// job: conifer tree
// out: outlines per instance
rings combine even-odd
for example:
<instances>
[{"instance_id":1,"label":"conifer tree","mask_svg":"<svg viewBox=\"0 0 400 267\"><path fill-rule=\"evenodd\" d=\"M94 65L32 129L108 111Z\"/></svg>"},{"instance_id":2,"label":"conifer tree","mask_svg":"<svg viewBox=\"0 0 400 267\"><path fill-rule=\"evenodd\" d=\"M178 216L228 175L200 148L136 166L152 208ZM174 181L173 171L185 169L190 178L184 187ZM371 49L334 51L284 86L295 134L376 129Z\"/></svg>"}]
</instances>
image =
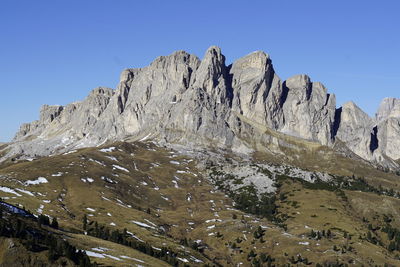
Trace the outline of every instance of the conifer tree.
<instances>
[{"instance_id":1,"label":"conifer tree","mask_svg":"<svg viewBox=\"0 0 400 267\"><path fill-rule=\"evenodd\" d=\"M329 228L327 231L327 238L331 238L332 236L331 230Z\"/></svg>"},{"instance_id":2,"label":"conifer tree","mask_svg":"<svg viewBox=\"0 0 400 267\"><path fill-rule=\"evenodd\" d=\"M58 224L57 218L55 217L52 219L51 226L52 227L56 229L58 229L59 225Z\"/></svg>"},{"instance_id":3,"label":"conifer tree","mask_svg":"<svg viewBox=\"0 0 400 267\"><path fill-rule=\"evenodd\" d=\"M87 226L88 222L87 216L88 215L84 214L83 219L83 230L87 231L85 230L87 230Z\"/></svg>"}]
</instances>

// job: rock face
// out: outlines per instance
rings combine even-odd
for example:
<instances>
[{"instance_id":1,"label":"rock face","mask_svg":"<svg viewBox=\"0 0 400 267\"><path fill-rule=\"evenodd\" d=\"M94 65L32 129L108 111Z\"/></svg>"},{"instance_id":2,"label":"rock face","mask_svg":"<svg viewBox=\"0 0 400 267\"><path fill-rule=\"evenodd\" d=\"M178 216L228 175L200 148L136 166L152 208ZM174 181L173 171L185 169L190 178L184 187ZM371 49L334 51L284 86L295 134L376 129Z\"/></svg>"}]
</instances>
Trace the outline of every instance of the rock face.
<instances>
[{"instance_id":1,"label":"rock face","mask_svg":"<svg viewBox=\"0 0 400 267\"><path fill-rule=\"evenodd\" d=\"M384 98L381 103L377 113L376 116L376 120L379 122L383 121L389 118L400 118L400 99L392 98Z\"/></svg>"},{"instance_id":2,"label":"rock face","mask_svg":"<svg viewBox=\"0 0 400 267\"><path fill-rule=\"evenodd\" d=\"M400 115L400 101L396 99L384 99L375 120L371 118L352 103L347 103L342 108L336 109L335 95L327 93L327 89L319 82L312 82L307 75L298 75L283 81L276 75L269 55L263 52L254 52L227 66L220 48L213 46L207 50L202 60L183 51L178 51L168 56L157 57L148 67L136 69L127 69L122 72L120 82L115 90L102 87L94 89L85 100L64 106L43 106L40 112L40 119L31 123L23 124L15 137L8 153L3 159L19 154L26 157L46 155L57 152L61 153L75 148L98 145L108 141L117 140L129 137L134 139L149 138L164 142L170 142L207 147L220 147L242 151L256 148L254 144L261 140L269 140L264 133L255 130L256 125L299 138L329 146L333 146L336 139L340 139L355 153L365 159L379 161L399 159L400 155L395 147L400 147Z\"/></svg>"},{"instance_id":3,"label":"rock face","mask_svg":"<svg viewBox=\"0 0 400 267\"><path fill-rule=\"evenodd\" d=\"M385 98L382 102L380 106L376 115L377 127L377 134L379 145L379 150L381 154L386 156L392 159L396 160L400 159L400 99L390 98Z\"/></svg>"},{"instance_id":4,"label":"rock face","mask_svg":"<svg viewBox=\"0 0 400 267\"><path fill-rule=\"evenodd\" d=\"M376 143L374 143L377 137L373 135L374 121L353 102L347 102L337 111L340 115L340 126L337 132L336 137L342 141L346 144L348 148L358 155L365 159L371 159L373 151L376 149Z\"/></svg>"},{"instance_id":5,"label":"rock face","mask_svg":"<svg viewBox=\"0 0 400 267\"><path fill-rule=\"evenodd\" d=\"M286 80L283 85L284 87L286 98L283 105L284 123L279 129L281 131L287 134L311 140L315 140L324 145L328 145L332 143L333 139L331 134L334 122L336 106L336 100L335 95L327 94L327 90L320 82L311 82L309 77L305 75L297 75Z\"/></svg>"},{"instance_id":6,"label":"rock face","mask_svg":"<svg viewBox=\"0 0 400 267\"><path fill-rule=\"evenodd\" d=\"M269 56L263 52L254 52L238 60L232 64L230 71L231 79L231 86L233 93L232 110L237 112L248 118L250 118L256 122L261 124L265 124L277 130L283 122L283 114L281 108L281 100L283 91L280 78L275 73Z\"/></svg>"}]
</instances>

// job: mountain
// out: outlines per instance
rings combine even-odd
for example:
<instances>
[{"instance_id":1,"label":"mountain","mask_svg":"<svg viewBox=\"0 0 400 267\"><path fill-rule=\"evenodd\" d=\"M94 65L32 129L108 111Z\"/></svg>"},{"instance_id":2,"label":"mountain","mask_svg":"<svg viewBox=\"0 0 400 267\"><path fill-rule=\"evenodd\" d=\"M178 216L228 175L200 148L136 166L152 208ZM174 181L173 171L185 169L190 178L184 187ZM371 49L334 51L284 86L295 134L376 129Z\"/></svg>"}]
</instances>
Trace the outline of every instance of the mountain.
<instances>
[{"instance_id":1,"label":"mountain","mask_svg":"<svg viewBox=\"0 0 400 267\"><path fill-rule=\"evenodd\" d=\"M145 137L165 143L177 143L195 147L218 147L244 153L256 150L270 150L270 143L278 143L280 147L287 145L280 139L259 129L256 124L267 128L271 131L301 140L334 148L339 143L343 145L351 152L365 160L393 169L398 168L399 151L389 144L398 144L400 129L400 99L384 99L375 118L371 118L352 102L336 109L336 99L334 94L327 93L327 89L320 82L314 82L306 75L298 75L283 81L275 73L270 56L263 52L254 52L227 66L220 48L213 46L207 50L202 60L191 54L181 51L157 58L148 67L123 70L116 90L100 87L93 90L85 100L64 106L43 106L38 121L22 125L2 160L12 157L33 157L65 152L77 148L100 145L106 142L126 139L139 140Z\"/></svg>"},{"instance_id":2,"label":"mountain","mask_svg":"<svg viewBox=\"0 0 400 267\"><path fill-rule=\"evenodd\" d=\"M0 266L227 266L400 266L400 196L398 143L399 139L400 99L384 98L375 117L371 118L351 101L336 108L335 95L329 94L324 86L305 75L298 75L283 81L275 74L270 57L263 52L254 52L227 66L219 47L210 47L202 60L183 51L158 58L146 68L123 70L117 89L97 87L84 100L64 106L43 105L39 120L22 125L12 142L0 145Z\"/></svg>"}]
</instances>

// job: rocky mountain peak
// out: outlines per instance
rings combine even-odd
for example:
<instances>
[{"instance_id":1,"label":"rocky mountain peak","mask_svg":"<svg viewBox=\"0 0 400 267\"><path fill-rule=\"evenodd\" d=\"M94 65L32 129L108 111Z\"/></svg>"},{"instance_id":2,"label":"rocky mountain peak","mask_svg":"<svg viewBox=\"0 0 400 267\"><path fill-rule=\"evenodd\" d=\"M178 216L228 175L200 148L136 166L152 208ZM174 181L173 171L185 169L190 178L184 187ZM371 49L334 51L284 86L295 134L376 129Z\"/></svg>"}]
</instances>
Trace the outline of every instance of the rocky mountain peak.
<instances>
[{"instance_id":1,"label":"rocky mountain peak","mask_svg":"<svg viewBox=\"0 0 400 267\"><path fill-rule=\"evenodd\" d=\"M269 64L271 64L271 60L269 59L269 55L264 52L260 51L256 51L254 52L249 54L237 60L233 63L233 68L238 69L245 70L248 72L252 70L257 70L262 71L267 69Z\"/></svg>"},{"instance_id":2,"label":"rocky mountain peak","mask_svg":"<svg viewBox=\"0 0 400 267\"><path fill-rule=\"evenodd\" d=\"M304 75L296 75L288 79L283 83L283 87L285 94L285 100L282 107L284 115L285 122L280 131L290 135L292 135L310 140L319 142L324 145L328 145L332 144L332 131L334 124L336 104L336 100L334 95L327 94L327 89L320 83L311 82L310 76Z\"/></svg>"},{"instance_id":3,"label":"rocky mountain peak","mask_svg":"<svg viewBox=\"0 0 400 267\"><path fill-rule=\"evenodd\" d=\"M374 122L372 120L367 113L366 113L360 108L352 101L348 101L342 105L342 110L343 114L346 114L346 116L350 116L355 120L359 120L363 122L370 123ZM343 117L343 119L347 120L348 119L347 117Z\"/></svg>"},{"instance_id":4,"label":"rocky mountain peak","mask_svg":"<svg viewBox=\"0 0 400 267\"><path fill-rule=\"evenodd\" d=\"M258 123L265 124L274 128L282 122L282 114L279 109L280 101L283 92L280 78L276 75L271 61L266 53L257 51L249 54L237 60L231 65L230 72L231 85L233 89L233 100L232 109L237 112L253 120Z\"/></svg>"},{"instance_id":5,"label":"rocky mountain peak","mask_svg":"<svg viewBox=\"0 0 400 267\"><path fill-rule=\"evenodd\" d=\"M373 140L371 133L372 133L374 125L374 121L352 101L344 103L341 109L340 118L340 126L336 136L338 138L346 144L353 152L362 157L366 159L371 159L372 155L371 147L371 143Z\"/></svg>"},{"instance_id":6,"label":"rocky mountain peak","mask_svg":"<svg viewBox=\"0 0 400 267\"><path fill-rule=\"evenodd\" d=\"M215 58L219 61L223 61L222 63L226 62L225 61L225 57L226 56L222 55L221 48L217 46L210 46L206 51L204 56L203 61L207 60L211 58Z\"/></svg>"},{"instance_id":7,"label":"rocky mountain peak","mask_svg":"<svg viewBox=\"0 0 400 267\"><path fill-rule=\"evenodd\" d=\"M285 83L288 88L299 89L302 91L310 90L307 88L309 88L311 84L311 80L309 76L304 74L298 74L300 75L295 75L289 78L285 81ZM306 90L301 90L304 89Z\"/></svg>"},{"instance_id":8,"label":"rocky mountain peak","mask_svg":"<svg viewBox=\"0 0 400 267\"><path fill-rule=\"evenodd\" d=\"M384 98L381 103L377 112L376 117L377 121L379 122L386 119L391 117L394 118L400 118L400 99L394 98Z\"/></svg>"},{"instance_id":9,"label":"rocky mountain peak","mask_svg":"<svg viewBox=\"0 0 400 267\"><path fill-rule=\"evenodd\" d=\"M193 55L190 54L185 51L181 50L179 50L167 56L160 56L155 59L150 65L149 67L156 68L164 69L165 67L178 65L181 64L185 64L190 61L200 61L197 56Z\"/></svg>"},{"instance_id":10,"label":"rocky mountain peak","mask_svg":"<svg viewBox=\"0 0 400 267\"><path fill-rule=\"evenodd\" d=\"M162 142L179 143L190 146L221 147L238 151L247 151L263 148L259 145L275 138L259 129L267 129L319 144L333 147L335 140L339 139L353 152L364 159L393 166L393 160L400 158L400 153L393 148L400 138L400 99L389 98L384 99L378 112L376 121L351 102L345 104L340 108L336 108L336 99L334 94L330 94L322 83L311 81L310 77L304 74L293 76L283 82L275 72L269 55L261 51L256 51L236 60L232 65L226 66L225 57L218 46L211 46L205 53L202 61L196 56L183 51L178 51L166 56L157 57L148 67L126 69L121 74L117 90L101 87L94 89L85 100L64 106L43 106L38 121L22 125L20 130L16 135L8 153L3 159L22 152L26 155L46 155L59 151L63 152L78 147L98 145L108 141L130 138L136 140L146 136Z\"/></svg>"},{"instance_id":11,"label":"rocky mountain peak","mask_svg":"<svg viewBox=\"0 0 400 267\"><path fill-rule=\"evenodd\" d=\"M226 98L230 95L229 89L229 85L226 84L227 78L227 68L225 64L225 56L221 54L221 49L216 46L211 46L206 52L198 68L195 73L191 86L196 89L200 88L206 92L210 95L215 97L218 102L221 103L226 102Z\"/></svg>"},{"instance_id":12,"label":"rocky mountain peak","mask_svg":"<svg viewBox=\"0 0 400 267\"><path fill-rule=\"evenodd\" d=\"M381 103L378 110L376 115L377 127L376 129L379 142L379 150L381 155L379 155L379 159L386 157L396 160L400 160L400 152L398 148L400 147L400 99L392 98L385 98Z\"/></svg>"}]
</instances>

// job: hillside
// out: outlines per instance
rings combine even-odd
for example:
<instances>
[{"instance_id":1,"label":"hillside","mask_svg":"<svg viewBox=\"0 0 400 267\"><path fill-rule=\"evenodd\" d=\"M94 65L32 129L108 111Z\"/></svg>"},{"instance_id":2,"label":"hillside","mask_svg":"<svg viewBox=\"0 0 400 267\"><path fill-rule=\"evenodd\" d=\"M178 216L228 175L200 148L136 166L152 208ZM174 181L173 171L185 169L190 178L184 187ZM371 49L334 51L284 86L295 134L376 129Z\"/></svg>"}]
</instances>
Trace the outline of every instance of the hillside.
<instances>
[{"instance_id":1,"label":"hillside","mask_svg":"<svg viewBox=\"0 0 400 267\"><path fill-rule=\"evenodd\" d=\"M360 265L371 266L397 266L400 246L397 237L400 233L400 221L397 207L400 202L396 175L379 171L365 163L338 156L327 148L321 152L309 152L305 150L290 162L288 158L259 153L249 154L246 159L228 151L216 150L203 151L189 150L181 146L160 146L151 141L145 140L140 142L117 142L98 147L81 149L62 154L25 161L3 163L0 170L0 196L5 202L23 207L36 215L43 214L57 218L59 225L58 233L78 249L85 250L93 263L110 266L160 266L172 264L195 266L286 266L290 265L331 266ZM86 231L83 224L83 217L87 218ZM3 239L2 245L6 246L9 239ZM327 157L321 162L321 153Z\"/></svg>"}]
</instances>

